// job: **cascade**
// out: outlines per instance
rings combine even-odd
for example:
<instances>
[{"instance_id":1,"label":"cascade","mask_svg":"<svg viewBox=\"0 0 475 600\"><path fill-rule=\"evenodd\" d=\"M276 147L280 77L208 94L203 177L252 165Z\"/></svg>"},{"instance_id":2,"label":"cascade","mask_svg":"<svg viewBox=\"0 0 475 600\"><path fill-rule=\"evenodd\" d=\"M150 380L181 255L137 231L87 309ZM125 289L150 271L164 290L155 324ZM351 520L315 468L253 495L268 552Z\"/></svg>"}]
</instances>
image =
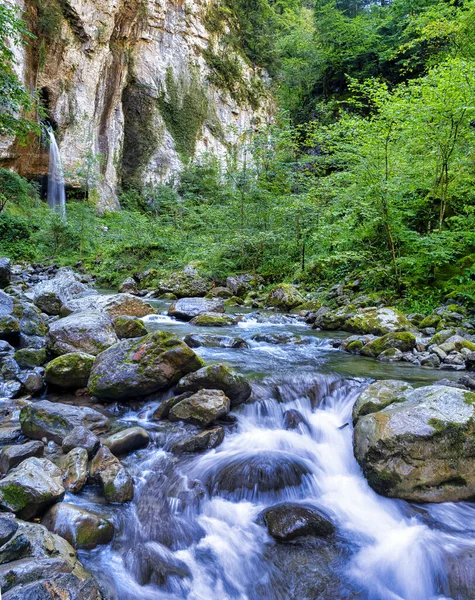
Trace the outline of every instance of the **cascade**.
<instances>
[{"instance_id":1,"label":"cascade","mask_svg":"<svg viewBox=\"0 0 475 600\"><path fill-rule=\"evenodd\" d=\"M54 133L52 129L48 129L48 134L50 143L49 158L48 190L47 197L49 207L64 219L66 218L66 203L64 177L63 169L58 145Z\"/></svg>"}]
</instances>

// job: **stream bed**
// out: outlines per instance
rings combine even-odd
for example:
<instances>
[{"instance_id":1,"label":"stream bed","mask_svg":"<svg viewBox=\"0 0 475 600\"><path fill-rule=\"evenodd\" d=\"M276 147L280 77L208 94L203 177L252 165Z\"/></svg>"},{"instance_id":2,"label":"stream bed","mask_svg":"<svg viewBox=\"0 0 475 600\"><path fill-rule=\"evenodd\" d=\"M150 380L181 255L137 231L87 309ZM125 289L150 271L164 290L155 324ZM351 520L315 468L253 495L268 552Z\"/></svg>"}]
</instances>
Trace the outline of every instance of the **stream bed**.
<instances>
[{"instance_id":1,"label":"stream bed","mask_svg":"<svg viewBox=\"0 0 475 600\"><path fill-rule=\"evenodd\" d=\"M190 333L226 335L245 339L248 348L199 347L194 350L208 363L224 363L247 376L253 384L253 400L233 410L234 418L228 419L224 443L207 453L175 456L166 450L172 441L183 434L183 424L152 421L149 416L167 394L116 415L121 424L137 424L147 429L154 441L148 448L131 454L124 462L135 479L135 498L128 506L107 506L90 491L78 497L68 493L66 501L106 514L115 524L117 533L112 545L78 553L85 566L95 574L109 600L326 600L353 599L384 600L471 600L475 551L475 507L472 503L417 505L381 497L369 487L354 457L352 443L352 407L359 393L373 379L403 379L415 385L427 385L451 374L407 365L382 363L340 352L333 347L332 340L345 334L316 332L294 318L272 314L247 314L238 325L227 328L198 328L166 316L167 303L154 303L162 313L144 318L148 329L170 331L181 337ZM332 539L305 538L298 542L279 544L272 539L257 517L266 507L289 501L315 507L327 514L338 530ZM251 340L255 334L294 333L306 343L275 344ZM294 408L305 420L289 430L288 415Z\"/></svg>"}]
</instances>

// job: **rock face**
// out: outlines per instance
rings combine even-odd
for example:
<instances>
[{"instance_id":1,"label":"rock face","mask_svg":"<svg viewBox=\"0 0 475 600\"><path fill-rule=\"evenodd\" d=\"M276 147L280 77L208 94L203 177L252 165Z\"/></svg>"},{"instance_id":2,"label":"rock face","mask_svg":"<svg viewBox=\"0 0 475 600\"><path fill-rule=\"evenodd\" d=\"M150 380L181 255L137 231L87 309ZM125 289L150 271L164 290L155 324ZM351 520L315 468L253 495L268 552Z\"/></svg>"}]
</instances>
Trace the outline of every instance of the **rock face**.
<instances>
[{"instance_id":1,"label":"rock face","mask_svg":"<svg viewBox=\"0 0 475 600\"><path fill-rule=\"evenodd\" d=\"M41 522L47 529L67 540L74 548L90 550L100 545L109 543L112 539L114 535L114 528L111 522L95 514L70 504L63 502L54 506L46 513Z\"/></svg>"},{"instance_id":2,"label":"rock face","mask_svg":"<svg viewBox=\"0 0 475 600\"><path fill-rule=\"evenodd\" d=\"M203 388L221 390L228 396L231 402L231 406L236 406L248 400L252 393L252 389L246 378L240 374L230 371L226 365L219 364L202 368L186 376L178 382L177 388L181 391L188 391L195 392Z\"/></svg>"},{"instance_id":3,"label":"rock face","mask_svg":"<svg viewBox=\"0 0 475 600\"><path fill-rule=\"evenodd\" d=\"M198 369L203 366L203 362L188 346L171 335L163 332L154 332L142 338L122 341L99 355L94 363L89 382L89 387L92 393L99 397L114 400L121 400L143 396L150 394L173 385L184 375Z\"/></svg>"},{"instance_id":4,"label":"rock face","mask_svg":"<svg viewBox=\"0 0 475 600\"><path fill-rule=\"evenodd\" d=\"M224 302L218 298L211 299L205 298L182 298L171 305L168 311L169 316L175 317L175 318L180 320L189 321L198 316L207 313L224 313Z\"/></svg>"},{"instance_id":5,"label":"rock face","mask_svg":"<svg viewBox=\"0 0 475 600\"><path fill-rule=\"evenodd\" d=\"M0 508L14 513L20 517L27 519L33 517L46 507L62 499L66 493L62 483L61 471L48 459L28 458L6 476L0 483Z\"/></svg>"},{"instance_id":6,"label":"rock face","mask_svg":"<svg viewBox=\"0 0 475 600\"><path fill-rule=\"evenodd\" d=\"M71 300L64 304L61 311L62 316L67 316L73 313L88 311L97 311L106 313L113 319L119 316L143 317L150 314L155 314L156 310L152 306L142 299L127 293L120 293L113 295L100 295L96 294Z\"/></svg>"},{"instance_id":7,"label":"rock face","mask_svg":"<svg viewBox=\"0 0 475 600\"><path fill-rule=\"evenodd\" d=\"M87 386L89 377L94 361L94 356L81 352L76 352L72 353L68 353L58 357L47 364L45 371L45 378L47 383L63 388L81 388Z\"/></svg>"},{"instance_id":8,"label":"rock face","mask_svg":"<svg viewBox=\"0 0 475 600\"><path fill-rule=\"evenodd\" d=\"M253 107L260 102L261 93L255 82L261 78L259 69L250 67L247 61L222 39L229 22L209 1L184 3L167 0L158 4L149 0L128 2L71 0L54 14L54 33L47 34L42 27L45 17L38 14L34 1L18 2L18 6L30 13L33 32L39 38L25 49L19 49L20 75L25 85L34 80L51 119L57 126L57 136L65 172L75 173L88 152L103 157L99 187L99 209L108 210L118 207L116 189L118 184L143 184L164 182L194 155L209 151L224 155L229 143L234 143L243 132L249 130L259 115ZM19 148L10 139L3 140L0 158L28 177L47 173L47 155L33 138L29 147ZM240 74L231 87L221 82L215 65L224 57L234 62ZM42 47L43 61L34 60ZM73 174L69 183L80 184Z\"/></svg>"},{"instance_id":9,"label":"rock face","mask_svg":"<svg viewBox=\"0 0 475 600\"><path fill-rule=\"evenodd\" d=\"M391 404L382 410L359 417L354 430L355 454L371 486L380 494L418 502L449 502L474 498L475 491L475 394L457 388L441 386L430 386L403 392L406 398L403 402Z\"/></svg>"},{"instance_id":10,"label":"rock face","mask_svg":"<svg viewBox=\"0 0 475 600\"><path fill-rule=\"evenodd\" d=\"M82 426L98 434L102 434L110 428L109 419L97 411L87 407L79 407L42 400L22 407L20 414L20 421L23 433L29 438L41 440L45 437L61 445L64 438L77 427Z\"/></svg>"},{"instance_id":11,"label":"rock face","mask_svg":"<svg viewBox=\"0 0 475 600\"><path fill-rule=\"evenodd\" d=\"M95 356L119 341L114 330L112 321L108 315L97 311L85 311L58 320L51 324L49 332L48 343L49 348L54 355L61 355L78 351L84 352Z\"/></svg>"}]
</instances>

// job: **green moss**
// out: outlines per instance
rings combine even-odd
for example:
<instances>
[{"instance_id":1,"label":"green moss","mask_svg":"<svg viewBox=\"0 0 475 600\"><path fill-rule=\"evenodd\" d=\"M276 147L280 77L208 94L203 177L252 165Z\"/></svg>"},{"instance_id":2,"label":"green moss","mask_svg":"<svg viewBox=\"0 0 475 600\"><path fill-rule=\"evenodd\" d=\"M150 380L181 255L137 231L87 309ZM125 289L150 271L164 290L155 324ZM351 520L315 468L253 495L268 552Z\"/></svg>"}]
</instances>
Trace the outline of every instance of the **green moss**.
<instances>
[{"instance_id":1,"label":"green moss","mask_svg":"<svg viewBox=\"0 0 475 600\"><path fill-rule=\"evenodd\" d=\"M14 483L10 483L5 485L0 488L0 492L2 496L2 504L8 506L12 511L16 513L20 511L28 504L29 500L29 496L22 487Z\"/></svg>"},{"instance_id":2,"label":"green moss","mask_svg":"<svg viewBox=\"0 0 475 600\"><path fill-rule=\"evenodd\" d=\"M366 477L370 486L378 493L382 495L390 495L391 491L401 482L401 478L397 473L388 471L384 469L377 470L370 466L365 472Z\"/></svg>"},{"instance_id":3,"label":"green moss","mask_svg":"<svg viewBox=\"0 0 475 600\"><path fill-rule=\"evenodd\" d=\"M463 392L464 402L469 405L471 405L475 404L475 393L471 392Z\"/></svg>"},{"instance_id":4,"label":"green moss","mask_svg":"<svg viewBox=\"0 0 475 600\"><path fill-rule=\"evenodd\" d=\"M439 315L435 314L431 314L423 319L419 324L419 328L436 327L442 318Z\"/></svg>"},{"instance_id":5,"label":"green moss","mask_svg":"<svg viewBox=\"0 0 475 600\"><path fill-rule=\"evenodd\" d=\"M24 348L19 350L15 352L15 359L21 367L22 366L31 367L43 365L47 359L47 353L45 348L39 349L28 348Z\"/></svg>"},{"instance_id":6,"label":"green moss","mask_svg":"<svg viewBox=\"0 0 475 600\"><path fill-rule=\"evenodd\" d=\"M351 353L355 353L359 352L363 348L364 344L361 340L355 340L351 342L350 342L346 348L346 351Z\"/></svg>"},{"instance_id":7,"label":"green moss","mask_svg":"<svg viewBox=\"0 0 475 600\"><path fill-rule=\"evenodd\" d=\"M166 125L174 140L176 149L184 162L193 157L197 141L207 117L209 108L207 96L199 81L197 73L192 70L189 81L183 79L175 81L172 69L168 68L166 74L166 90L162 90L158 98L158 106Z\"/></svg>"},{"instance_id":8,"label":"green moss","mask_svg":"<svg viewBox=\"0 0 475 600\"><path fill-rule=\"evenodd\" d=\"M400 332L398 333L389 333L369 343L362 349L361 354L365 356L376 357L384 352L397 349L403 352L410 351L415 347L416 339L414 335L408 332Z\"/></svg>"},{"instance_id":9,"label":"green moss","mask_svg":"<svg viewBox=\"0 0 475 600\"><path fill-rule=\"evenodd\" d=\"M224 315L222 316L205 314L201 314L194 318L191 322L192 325L201 326L215 326L219 327L233 324L233 319Z\"/></svg>"}]
</instances>

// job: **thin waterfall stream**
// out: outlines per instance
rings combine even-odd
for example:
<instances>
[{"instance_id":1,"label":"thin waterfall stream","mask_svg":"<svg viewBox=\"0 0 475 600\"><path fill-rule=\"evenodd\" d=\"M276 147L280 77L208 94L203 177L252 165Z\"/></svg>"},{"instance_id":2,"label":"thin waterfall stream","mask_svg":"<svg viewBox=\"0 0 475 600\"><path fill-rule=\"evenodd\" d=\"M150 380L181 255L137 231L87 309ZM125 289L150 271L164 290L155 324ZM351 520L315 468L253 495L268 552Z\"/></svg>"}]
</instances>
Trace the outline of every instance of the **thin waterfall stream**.
<instances>
[{"instance_id":1,"label":"thin waterfall stream","mask_svg":"<svg viewBox=\"0 0 475 600\"><path fill-rule=\"evenodd\" d=\"M62 163L58 145L53 130L48 127L49 147L49 163L48 186L47 196L48 204L52 211L58 214L64 219L66 218L66 201L64 175Z\"/></svg>"},{"instance_id":2,"label":"thin waterfall stream","mask_svg":"<svg viewBox=\"0 0 475 600\"><path fill-rule=\"evenodd\" d=\"M240 322L238 334L249 342L246 348L197 348L206 362L223 362L249 376L253 382L253 401L237 408L227 424L224 442L215 449L201 454L172 455L169 447L183 432L183 423L166 424L151 420L151 415L162 399L132 408L119 417L121 424L137 424L147 429L155 444L124 459L136 482L134 500L126 507L99 506L99 510L113 520L118 533L112 545L79 554L85 565L97 576L109 600L337 600L342 599L389 600L468 600L466 556L475 551L475 506L470 503L419 505L381 497L369 487L353 454L352 406L370 380L370 372L363 376L360 368L351 374L357 360L334 350L328 337L304 330L295 322L256 321L250 318ZM276 543L259 520L259 514L268 507L285 501L318 508L334 522L337 532L332 541L317 539L285 544ZM303 345L258 343L250 339L254 333L291 330L309 338ZM436 380L436 373L386 364L386 378L406 378L420 384ZM169 330L181 336L197 329L160 314L145 319L148 330ZM98 512L97 498L91 491L79 497L68 494L65 500ZM296 411L303 419L290 429L288 425L288 414ZM236 335L235 329L220 329L219 334Z\"/></svg>"}]
</instances>

